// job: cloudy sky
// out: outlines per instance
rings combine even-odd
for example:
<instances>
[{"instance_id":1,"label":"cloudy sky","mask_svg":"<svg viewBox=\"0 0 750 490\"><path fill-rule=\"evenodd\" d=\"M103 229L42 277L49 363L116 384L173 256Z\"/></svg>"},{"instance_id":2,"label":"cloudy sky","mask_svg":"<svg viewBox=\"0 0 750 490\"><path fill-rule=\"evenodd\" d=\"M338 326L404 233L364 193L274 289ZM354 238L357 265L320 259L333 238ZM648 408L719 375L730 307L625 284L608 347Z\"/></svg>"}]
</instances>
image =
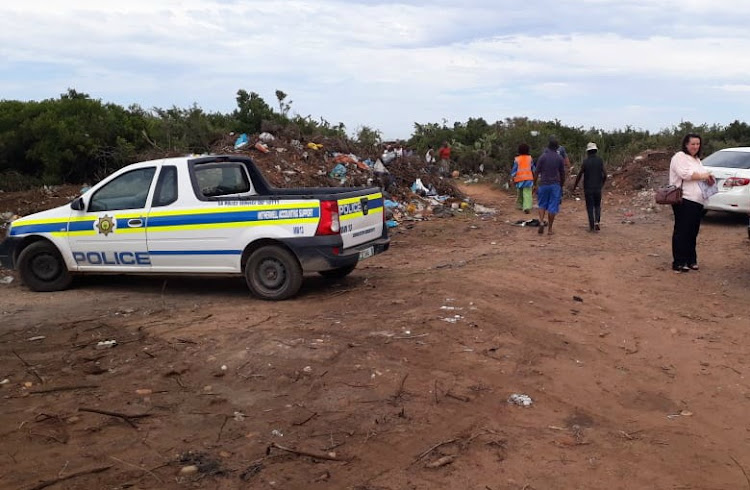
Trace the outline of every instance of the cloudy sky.
<instances>
[{"instance_id":1,"label":"cloudy sky","mask_svg":"<svg viewBox=\"0 0 750 490\"><path fill-rule=\"evenodd\" d=\"M723 124L750 120L750 3L746 0L483 0L445 1L313 0L131 0L120 2L77 0L4 0L0 5L0 99L37 100L57 97L71 87L107 102L147 107L188 107L194 103L208 111L231 112L238 88L257 92L274 107L278 88L292 101L291 113L345 123L350 134L363 125L380 130L385 138L408 138L416 123L465 121L471 117L483 117L489 122L520 116L545 120L558 119L565 125L611 129L629 126L656 131L683 122Z\"/></svg>"}]
</instances>

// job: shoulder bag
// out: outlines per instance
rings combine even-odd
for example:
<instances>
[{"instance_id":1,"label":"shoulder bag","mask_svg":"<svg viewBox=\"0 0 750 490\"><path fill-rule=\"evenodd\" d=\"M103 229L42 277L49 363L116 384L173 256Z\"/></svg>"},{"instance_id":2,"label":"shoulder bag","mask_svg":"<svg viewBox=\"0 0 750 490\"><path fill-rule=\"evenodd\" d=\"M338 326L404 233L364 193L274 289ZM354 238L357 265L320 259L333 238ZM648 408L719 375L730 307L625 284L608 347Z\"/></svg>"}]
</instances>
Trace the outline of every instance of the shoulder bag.
<instances>
[{"instance_id":1,"label":"shoulder bag","mask_svg":"<svg viewBox=\"0 0 750 490\"><path fill-rule=\"evenodd\" d=\"M666 204L664 205L680 204L682 201L682 186L678 187L673 185L669 185L658 188L655 193L655 200L657 204Z\"/></svg>"}]
</instances>

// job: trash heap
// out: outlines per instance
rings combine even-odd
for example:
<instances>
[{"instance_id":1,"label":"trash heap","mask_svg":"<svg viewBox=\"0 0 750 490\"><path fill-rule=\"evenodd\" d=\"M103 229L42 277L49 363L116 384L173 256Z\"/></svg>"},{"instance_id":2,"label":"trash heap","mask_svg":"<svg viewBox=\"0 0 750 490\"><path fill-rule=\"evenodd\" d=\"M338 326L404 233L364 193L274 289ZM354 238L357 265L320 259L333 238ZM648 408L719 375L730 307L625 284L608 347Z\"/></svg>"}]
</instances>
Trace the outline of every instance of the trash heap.
<instances>
[{"instance_id":1,"label":"trash heap","mask_svg":"<svg viewBox=\"0 0 750 490\"><path fill-rule=\"evenodd\" d=\"M468 209L472 206L456 185L456 179L441 176L429 168L421 156L406 151L400 157L391 151L381 151L381 147L370 147L354 144L344 139L319 137L309 140L284 134L276 136L268 131L255 135L229 133L212 146L212 154L237 154L251 157L272 185L279 187L345 187L380 186L386 193L386 211L389 227L395 227L399 222L449 216Z\"/></svg>"},{"instance_id":2,"label":"trash heap","mask_svg":"<svg viewBox=\"0 0 750 490\"><path fill-rule=\"evenodd\" d=\"M654 193L656 188L667 183L670 163L673 153L665 150L645 150L621 165L609 170L611 174L605 188L615 191L607 196L605 204L617 210L622 224L630 224L653 221L657 218L654 215L662 211L661 205L655 204Z\"/></svg>"}]
</instances>

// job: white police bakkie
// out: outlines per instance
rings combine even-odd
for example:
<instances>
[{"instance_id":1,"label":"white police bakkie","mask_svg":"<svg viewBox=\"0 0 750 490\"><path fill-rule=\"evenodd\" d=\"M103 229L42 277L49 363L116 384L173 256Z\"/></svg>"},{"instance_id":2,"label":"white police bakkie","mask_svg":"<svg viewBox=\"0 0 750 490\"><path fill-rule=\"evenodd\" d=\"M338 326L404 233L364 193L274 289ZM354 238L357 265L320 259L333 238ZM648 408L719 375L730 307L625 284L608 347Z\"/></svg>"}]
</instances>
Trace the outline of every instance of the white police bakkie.
<instances>
[{"instance_id":1,"label":"white police bakkie","mask_svg":"<svg viewBox=\"0 0 750 490\"><path fill-rule=\"evenodd\" d=\"M18 269L23 282L34 291L53 291L68 288L74 273L243 274L251 291L260 299L285 300L298 292L305 272L317 272L325 276L342 277L353 271L357 262L389 249L389 240L384 222L384 202L380 188L273 188L268 184L250 158L238 156L203 156L161 159L133 164L114 173L65 206L23 217L12 222L7 238L0 244L0 262L5 267Z\"/></svg>"}]
</instances>

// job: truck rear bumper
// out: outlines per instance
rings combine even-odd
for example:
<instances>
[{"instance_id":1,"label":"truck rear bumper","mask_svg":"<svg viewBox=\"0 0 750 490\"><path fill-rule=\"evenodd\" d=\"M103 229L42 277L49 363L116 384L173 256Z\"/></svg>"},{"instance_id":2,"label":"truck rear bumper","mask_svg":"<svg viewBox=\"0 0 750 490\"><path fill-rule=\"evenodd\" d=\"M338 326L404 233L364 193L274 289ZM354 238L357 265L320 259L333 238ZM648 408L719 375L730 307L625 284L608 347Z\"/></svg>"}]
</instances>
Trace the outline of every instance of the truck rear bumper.
<instances>
[{"instance_id":1,"label":"truck rear bumper","mask_svg":"<svg viewBox=\"0 0 750 490\"><path fill-rule=\"evenodd\" d=\"M0 244L0 267L8 269L15 269L15 263L14 258L15 256L15 251L20 241L20 239L16 237L6 237Z\"/></svg>"},{"instance_id":2,"label":"truck rear bumper","mask_svg":"<svg viewBox=\"0 0 750 490\"><path fill-rule=\"evenodd\" d=\"M388 250L390 243L390 238L384 237L347 249L342 249L342 243L340 237L336 236L315 237L307 239L294 239L283 241L295 254L299 260L304 272L318 272L331 270L354 265L361 261L360 257L379 254Z\"/></svg>"}]
</instances>

